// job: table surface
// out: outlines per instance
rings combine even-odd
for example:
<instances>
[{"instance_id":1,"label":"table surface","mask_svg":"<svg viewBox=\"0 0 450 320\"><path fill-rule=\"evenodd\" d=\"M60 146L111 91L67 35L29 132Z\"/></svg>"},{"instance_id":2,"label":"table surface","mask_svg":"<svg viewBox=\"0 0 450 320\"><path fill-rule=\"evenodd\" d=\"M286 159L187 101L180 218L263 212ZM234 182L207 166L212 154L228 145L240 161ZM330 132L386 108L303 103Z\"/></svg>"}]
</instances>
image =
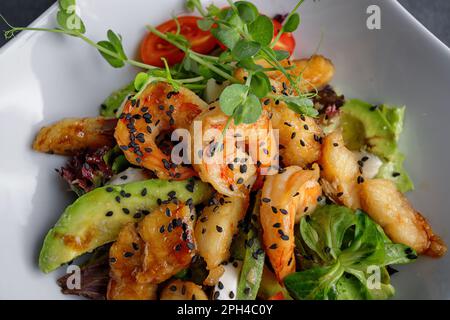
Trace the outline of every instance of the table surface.
<instances>
[{"instance_id":1,"label":"table surface","mask_svg":"<svg viewBox=\"0 0 450 320\"><path fill-rule=\"evenodd\" d=\"M448 46L450 46L450 0L398 0L407 9L432 32ZM54 0L0 0L0 12L12 25L19 26L26 26L34 20L54 2ZM0 25L0 30L4 30L8 27L1 20ZM7 42L0 34L0 46ZM386 0L390 2L395 0Z\"/></svg>"}]
</instances>

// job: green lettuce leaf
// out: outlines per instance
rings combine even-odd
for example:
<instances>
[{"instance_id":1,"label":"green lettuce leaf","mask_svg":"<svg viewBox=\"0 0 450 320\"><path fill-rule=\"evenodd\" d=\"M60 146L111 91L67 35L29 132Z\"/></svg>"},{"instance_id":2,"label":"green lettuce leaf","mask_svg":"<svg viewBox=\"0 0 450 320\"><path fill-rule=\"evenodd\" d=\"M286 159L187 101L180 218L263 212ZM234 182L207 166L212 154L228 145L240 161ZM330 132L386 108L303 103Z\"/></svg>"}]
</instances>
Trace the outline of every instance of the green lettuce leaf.
<instances>
[{"instance_id":1,"label":"green lettuce leaf","mask_svg":"<svg viewBox=\"0 0 450 320\"><path fill-rule=\"evenodd\" d=\"M292 297L296 299L386 299L394 295L394 289L390 284L390 279L385 267L392 264L404 264L412 262L415 255L413 250L405 245L392 243L379 225L369 218L370 217L359 209L355 212L345 207L334 205L327 205L317 209L310 217L304 217L299 224L297 245L301 256L307 263L308 269L287 276L284 280L287 289Z\"/></svg>"}]
</instances>

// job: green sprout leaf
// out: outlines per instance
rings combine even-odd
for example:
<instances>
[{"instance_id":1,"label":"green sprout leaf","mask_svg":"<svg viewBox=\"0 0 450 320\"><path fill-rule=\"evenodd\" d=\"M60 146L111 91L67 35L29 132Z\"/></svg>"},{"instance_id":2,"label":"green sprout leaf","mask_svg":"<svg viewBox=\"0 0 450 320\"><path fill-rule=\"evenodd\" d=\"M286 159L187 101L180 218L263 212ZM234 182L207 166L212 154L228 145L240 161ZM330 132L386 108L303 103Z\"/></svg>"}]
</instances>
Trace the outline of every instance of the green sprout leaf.
<instances>
[{"instance_id":1,"label":"green sprout leaf","mask_svg":"<svg viewBox=\"0 0 450 320\"><path fill-rule=\"evenodd\" d=\"M290 54L288 51L280 50L274 50L274 53L277 61L281 61L289 58Z\"/></svg>"},{"instance_id":2,"label":"green sprout leaf","mask_svg":"<svg viewBox=\"0 0 450 320\"><path fill-rule=\"evenodd\" d=\"M215 38L219 40L222 44L226 46L227 48L232 49L234 48L240 39L240 35L239 34L236 30L231 28L227 26L219 26L219 27L211 29L211 32Z\"/></svg>"},{"instance_id":3,"label":"green sprout leaf","mask_svg":"<svg viewBox=\"0 0 450 320\"><path fill-rule=\"evenodd\" d=\"M318 111L314 108L314 104L312 100L307 98L301 97L283 97L283 101L286 102L287 106L292 110L297 113L312 117L316 117L318 115Z\"/></svg>"},{"instance_id":4,"label":"green sprout leaf","mask_svg":"<svg viewBox=\"0 0 450 320\"><path fill-rule=\"evenodd\" d=\"M241 60L254 57L261 49L261 44L258 44L260 43L254 41L240 40L234 47L232 51L232 54L235 59L240 61Z\"/></svg>"},{"instance_id":5,"label":"green sprout leaf","mask_svg":"<svg viewBox=\"0 0 450 320\"><path fill-rule=\"evenodd\" d=\"M209 31L211 29L214 24L214 20L210 19L203 19L198 21L197 20L197 25L199 28L200 29L204 31Z\"/></svg>"},{"instance_id":6,"label":"green sprout leaf","mask_svg":"<svg viewBox=\"0 0 450 320\"><path fill-rule=\"evenodd\" d=\"M119 56L123 58L125 61L127 58L127 57L124 51L122 43L122 38L111 30L108 30L107 35L108 39L112 45L115 49L115 52L119 54Z\"/></svg>"},{"instance_id":7,"label":"green sprout leaf","mask_svg":"<svg viewBox=\"0 0 450 320\"><path fill-rule=\"evenodd\" d=\"M139 91L144 87L147 82L149 78L149 76L148 74L144 72L139 72L135 78L134 83L134 87L136 91Z\"/></svg>"},{"instance_id":8,"label":"green sprout leaf","mask_svg":"<svg viewBox=\"0 0 450 320\"><path fill-rule=\"evenodd\" d=\"M235 119L235 123L238 124L242 122L245 124L249 124L253 123L257 121L261 115L262 111L261 103L257 96L251 94L249 95L248 95L243 105L242 105L237 109L239 118L239 123L236 122L236 116Z\"/></svg>"},{"instance_id":9,"label":"green sprout leaf","mask_svg":"<svg viewBox=\"0 0 450 320\"><path fill-rule=\"evenodd\" d=\"M120 68L124 66L125 62L121 59L99 50L101 54L109 64L115 68ZM100 47L101 47L112 52L117 53L115 48L113 44L111 42L107 41L101 41L97 43Z\"/></svg>"},{"instance_id":10,"label":"green sprout leaf","mask_svg":"<svg viewBox=\"0 0 450 320\"><path fill-rule=\"evenodd\" d=\"M226 87L222 93L220 97L220 105L222 110L226 115L231 116L235 113L236 109L242 104L247 94L249 89L247 86L239 84L233 84L233 85Z\"/></svg>"},{"instance_id":11,"label":"green sprout leaf","mask_svg":"<svg viewBox=\"0 0 450 320\"><path fill-rule=\"evenodd\" d=\"M263 72L256 72L252 77L250 85L250 92L257 96L257 97L261 99L267 96L271 89L271 86L270 81L267 75Z\"/></svg>"},{"instance_id":12,"label":"green sprout leaf","mask_svg":"<svg viewBox=\"0 0 450 320\"><path fill-rule=\"evenodd\" d=\"M74 7L76 5L76 1L74 0L59 0L58 3L61 10L67 11Z\"/></svg>"},{"instance_id":13,"label":"green sprout leaf","mask_svg":"<svg viewBox=\"0 0 450 320\"><path fill-rule=\"evenodd\" d=\"M83 22L79 16L74 12L64 11L65 10L60 10L57 14L57 21L60 27L64 30L81 33L82 34L84 34L86 30Z\"/></svg>"},{"instance_id":14,"label":"green sprout leaf","mask_svg":"<svg viewBox=\"0 0 450 320\"><path fill-rule=\"evenodd\" d=\"M253 40L259 43L263 46L268 46L271 42L273 37L274 29L272 21L266 16L260 15L254 22L250 24L248 29L251 36Z\"/></svg>"},{"instance_id":15,"label":"green sprout leaf","mask_svg":"<svg viewBox=\"0 0 450 320\"><path fill-rule=\"evenodd\" d=\"M252 23L257 18L259 13L257 7L253 4L247 1L238 1L234 3L239 13L239 17L246 23Z\"/></svg>"},{"instance_id":16,"label":"green sprout leaf","mask_svg":"<svg viewBox=\"0 0 450 320\"><path fill-rule=\"evenodd\" d=\"M283 28L283 32L294 32L298 27L300 23L300 17L298 13L293 13L295 14L290 15L285 23L284 22Z\"/></svg>"}]
</instances>

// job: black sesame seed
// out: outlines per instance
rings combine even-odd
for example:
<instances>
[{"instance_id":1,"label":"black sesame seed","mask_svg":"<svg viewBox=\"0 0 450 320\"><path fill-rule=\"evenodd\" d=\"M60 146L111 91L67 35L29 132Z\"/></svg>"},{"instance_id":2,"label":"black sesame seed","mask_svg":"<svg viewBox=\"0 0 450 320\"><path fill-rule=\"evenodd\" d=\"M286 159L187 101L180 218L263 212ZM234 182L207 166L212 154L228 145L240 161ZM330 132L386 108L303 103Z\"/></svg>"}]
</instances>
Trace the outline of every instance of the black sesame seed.
<instances>
[{"instance_id":1,"label":"black sesame seed","mask_svg":"<svg viewBox=\"0 0 450 320\"><path fill-rule=\"evenodd\" d=\"M165 229L164 225L162 225L159 230L160 233L164 233Z\"/></svg>"},{"instance_id":2,"label":"black sesame seed","mask_svg":"<svg viewBox=\"0 0 450 320\"><path fill-rule=\"evenodd\" d=\"M362 176L358 176L357 181L358 184L362 184L364 182L364 178Z\"/></svg>"},{"instance_id":3,"label":"black sesame seed","mask_svg":"<svg viewBox=\"0 0 450 320\"><path fill-rule=\"evenodd\" d=\"M111 211L108 211L105 215L105 216L110 217L115 213Z\"/></svg>"},{"instance_id":4,"label":"black sesame seed","mask_svg":"<svg viewBox=\"0 0 450 320\"><path fill-rule=\"evenodd\" d=\"M146 196L147 194L147 189L145 188L143 188L141 192L141 196Z\"/></svg>"},{"instance_id":5,"label":"black sesame seed","mask_svg":"<svg viewBox=\"0 0 450 320\"><path fill-rule=\"evenodd\" d=\"M220 292L219 291L215 291L213 296L214 300L218 300L219 296L220 296Z\"/></svg>"},{"instance_id":6,"label":"black sesame seed","mask_svg":"<svg viewBox=\"0 0 450 320\"><path fill-rule=\"evenodd\" d=\"M126 258L129 258L133 256L135 254L131 252L126 252L122 255Z\"/></svg>"},{"instance_id":7,"label":"black sesame seed","mask_svg":"<svg viewBox=\"0 0 450 320\"><path fill-rule=\"evenodd\" d=\"M235 296L233 291L230 291L229 293L229 297L230 299L234 299L234 295Z\"/></svg>"},{"instance_id":8,"label":"black sesame seed","mask_svg":"<svg viewBox=\"0 0 450 320\"><path fill-rule=\"evenodd\" d=\"M138 219L142 217L142 214L139 212L138 212L134 214L133 217L133 218Z\"/></svg>"},{"instance_id":9,"label":"black sesame seed","mask_svg":"<svg viewBox=\"0 0 450 320\"><path fill-rule=\"evenodd\" d=\"M334 148L335 147L338 147L340 145L337 143L333 143Z\"/></svg>"},{"instance_id":10,"label":"black sesame seed","mask_svg":"<svg viewBox=\"0 0 450 320\"><path fill-rule=\"evenodd\" d=\"M246 287L243 292L244 292L245 295L250 295L251 291L252 290L248 287Z\"/></svg>"},{"instance_id":11,"label":"black sesame seed","mask_svg":"<svg viewBox=\"0 0 450 320\"><path fill-rule=\"evenodd\" d=\"M300 140L300 145L303 147L307 146L306 145L304 141L302 140Z\"/></svg>"},{"instance_id":12,"label":"black sesame seed","mask_svg":"<svg viewBox=\"0 0 450 320\"><path fill-rule=\"evenodd\" d=\"M175 285L171 285L169 288L169 290L173 292L177 291L177 287Z\"/></svg>"},{"instance_id":13,"label":"black sesame seed","mask_svg":"<svg viewBox=\"0 0 450 320\"><path fill-rule=\"evenodd\" d=\"M276 223L272 225L274 226L272 227L276 228L280 228L281 227L281 223Z\"/></svg>"},{"instance_id":14,"label":"black sesame seed","mask_svg":"<svg viewBox=\"0 0 450 320\"><path fill-rule=\"evenodd\" d=\"M289 212L285 209L280 209L280 212L285 215L289 214L287 213Z\"/></svg>"},{"instance_id":15,"label":"black sesame seed","mask_svg":"<svg viewBox=\"0 0 450 320\"><path fill-rule=\"evenodd\" d=\"M239 178L238 179L236 183L238 184L242 184L244 181L245 180L241 177Z\"/></svg>"},{"instance_id":16,"label":"black sesame seed","mask_svg":"<svg viewBox=\"0 0 450 320\"><path fill-rule=\"evenodd\" d=\"M282 236L281 234L281 239L284 241L288 241L289 240L289 236L288 236L284 234Z\"/></svg>"},{"instance_id":17,"label":"black sesame seed","mask_svg":"<svg viewBox=\"0 0 450 320\"><path fill-rule=\"evenodd\" d=\"M168 195L170 198L174 198L176 195L176 191L170 191L168 194Z\"/></svg>"},{"instance_id":18,"label":"black sesame seed","mask_svg":"<svg viewBox=\"0 0 450 320\"><path fill-rule=\"evenodd\" d=\"M277 213L278 211L276 207L272 206L271 208L273 213Z\"/></svg>"},{"instance_id":19,"label":"black sesame seed","mask_svg":"<svg viewBox=\"0 0 450 320\"><path fill-rule=\"evenodd\" d=\"M230 170L234 170L234 165L231 163L227 165Z\"/></svg>"},{"instance_id":20,"label":"black sesame seed","mask_svg":"<svg viewBox=\"0 0 450 320\"><path fill-rule=\"evenodd\" d=\"M291 140L295 138L296 136L296 132L292 132L291 136Z\"/></svg>"},{"instance_id":21,"label":"black sesame seed","mask_svg":"<svg viewBox=\"0 0 450 320\"><path fill-rule=\"evenodd\" d=\"M400 176L401 174L398 172L394 172L393 174L392 172L392 176L395 178Z\"/></svg>"},{"instance_id":22,"label":"black sesame seed","mask_svg":"<svg viewBox=\"0 0 450 320\"><path fill-rule=\"evenodd\" d=\"M342 192L339 192L339 194L338 192L336 196L339 198L342 197L344 193Z\"/></svg>"},{"instance_id":23,"label":"black sesame seed","mask_svg":"<svg viewBox=\"0 0 450 320\"><path fill-rule=\"evenodd\" d=\"M127 208L122 208L122 210L125 214L129 214L130 212L131 211Z\"/></svg>"},{"instance_id":24,"label":"black sesame seed","mask_svg":"<svg viewBox=\"0 0 450 320\"><path fill-rule=\"evenodd\" d=\"M121 200L120 196L116 196L115 199L116 202L120 203L121 201Z\"/></svg>"},{"instance_id":25,"label":"black sesame seed","mask_svg":"<svg viewBox=\"0 0 450 320\"><path fill-rule=\"evenodd\" d=\"M107 187L106 190L108 192L112 192L114 189L111 187Z\"/></svg>"},{"instance_id":26,"label":"black sesame seed","mask_svg":"<svg viewBox=\"0 0 450 320\"><path fill-rule=\"evenodd\" d=\"M278 246L275 242L274 244L272 244L269 248L273 250L278 248Z\"/></svg>"},{"instance_id":27,"label":"black sesame seed","mask_svg":"<svg viewBox=\"0 0 450 320\"><path fill-rule=\"evenodd\" d=\"M224 229L220 226L216 225L216 228L217 232L221 233L223 230Z\"/></svg>"},{"instance_id":28,"label":"black sesame seed","mask_svg":"<svg viewBox=\"0 0 450 320\"><path fill-rule=\"evenodd\" d=\"M222 282L220 280L218 283L218 287L221 291L224 287L224 286Z\"/></svg>"},{"instance_id":29,"label":"black sesame seed","mask_svg":"<svg viewBox=\"0 0 450 320\"><path fill-rule=\"evenodd\" d=\"M262 198L261 200L263 201L261 202L268 203L272 200L268 198Z\"/></svg>"},{"instance_id":30,"label":"black sesame seed","mask_svg":"<svg viewBox=\"0 0 450 320\"><path fill-rule=\"evenodd\" d=\"M110 258L110 263L116 263L117 261L117 259L113 257Z\"/></svg>"},{"instance_id":31,"label":"black sesame seed","mask_svg":"<svg viewBox=\"0 0 450 320\"><path fill-rule=\"evenodd\" d=\"M171 217L171 210L168 208L166 208L165 211L165 213L167 217Z\"/></svg>"},{"instance_id":32,"label":"black sesame seed","mask_svg":"<svg viewBox=\"0 0 450 320\"><path fill-rule=\"evenodd\" d=\"M140 250L139 249L139 245L137 243L133 242L132 245L133 249L136 251Z\"/></svg>"}]
</instances>

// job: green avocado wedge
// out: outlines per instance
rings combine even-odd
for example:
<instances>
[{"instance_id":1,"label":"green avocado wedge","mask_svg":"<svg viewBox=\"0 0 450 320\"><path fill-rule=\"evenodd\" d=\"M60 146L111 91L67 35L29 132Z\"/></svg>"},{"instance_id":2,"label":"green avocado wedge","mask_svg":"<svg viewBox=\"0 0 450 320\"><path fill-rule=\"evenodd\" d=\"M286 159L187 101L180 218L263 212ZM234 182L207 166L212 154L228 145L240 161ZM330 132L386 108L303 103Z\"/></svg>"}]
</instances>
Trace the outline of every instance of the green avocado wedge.
<instances>
[{"instance_id":1,"label":"green avocado wedge","mask_svg":"<svg viewBox=\"0 0 450 320\"><path fill-rule=\"evenodd\" d=\"M90 252L96 248L115 240L122 227L127 223L139 221L157 207L161 201L169 200L175 198L186 203L190 198L195 206L206 201L212 196L212 189L208 184L192 179L184 181L170 181L153 179L121 185L107 186L96 189L78 198L72 205L68 206L56 224L46 235L39 257L39 268L46 273L53 271L63 264L71 261L82 254Z\"/></svg>"}]
</instances>

